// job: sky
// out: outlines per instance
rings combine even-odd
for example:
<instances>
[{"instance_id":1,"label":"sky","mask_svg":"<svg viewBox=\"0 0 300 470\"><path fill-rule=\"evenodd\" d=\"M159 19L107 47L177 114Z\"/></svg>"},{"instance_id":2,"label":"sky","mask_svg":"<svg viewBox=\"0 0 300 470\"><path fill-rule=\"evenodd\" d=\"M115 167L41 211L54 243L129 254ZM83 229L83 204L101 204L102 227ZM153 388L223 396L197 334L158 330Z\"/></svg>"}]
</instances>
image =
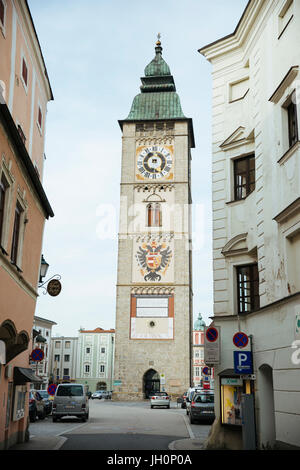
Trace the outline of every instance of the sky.
<instances>
[{"instance_id":1,"label":"sky","mask_svg":"<svg viewBox=\"0 0 300 470\"><path fill-rule=\"evenodd\" d=\"M213 311L211 192L211 65L197 50L203 46L233 32L247 4L247 0L162 0L153 4L144 0L47 0L28 0L41 46L55 100L48 104L46 127L45 163L43 185L56 217L46 222L43 244L43 254L50 266L46 279L57 274L61 275L62 290L59 296L52 297L40 290L35 315L57 322L52 331L52 335L77 336L79 328L92 329L99 327L106 329L115 327L115 303L117 275L117 243L120 185L120 172L122 136L118 121L128 116L134 96L138 94L145 67L155 56L155 43L160 32L164 59L170 67L185 116L193 119L196 148L192 150L193 249L193 315L196 320L199 311L209 325ZM107 224L107 210L113 215Z\"/></svg>"}]
</instances>

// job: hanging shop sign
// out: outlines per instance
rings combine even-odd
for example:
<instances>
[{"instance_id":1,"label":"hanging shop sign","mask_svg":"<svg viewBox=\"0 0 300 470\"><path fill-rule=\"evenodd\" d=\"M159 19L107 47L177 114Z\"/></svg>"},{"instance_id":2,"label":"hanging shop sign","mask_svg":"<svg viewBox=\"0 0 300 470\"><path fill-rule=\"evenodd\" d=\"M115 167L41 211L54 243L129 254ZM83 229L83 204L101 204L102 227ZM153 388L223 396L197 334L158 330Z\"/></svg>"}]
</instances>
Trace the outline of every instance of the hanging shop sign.
<instances>
[{"instance_id":1,"label":"hanging shop sign","mask_svg":"<svg viewBox=\"0 0 300 470\"><path fill-rule=\"evenodd\" d=\"M59 295L61 291L62 287L60 281L57 279L53 279L49 281L47 287L47 291L49 295L54 297Z\"/></svg>"}]
</instances>

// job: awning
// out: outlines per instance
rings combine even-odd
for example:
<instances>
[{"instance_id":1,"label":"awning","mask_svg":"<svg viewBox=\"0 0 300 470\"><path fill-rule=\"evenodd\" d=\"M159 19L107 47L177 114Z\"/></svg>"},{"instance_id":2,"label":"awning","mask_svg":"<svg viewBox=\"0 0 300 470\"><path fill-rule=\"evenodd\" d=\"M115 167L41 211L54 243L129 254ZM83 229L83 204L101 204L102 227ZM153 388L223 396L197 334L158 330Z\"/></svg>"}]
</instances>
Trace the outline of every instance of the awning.
<instances>
[{"instance_id":1,"label":"awning","mask_svg":"<svg viewBox=\"0 0 300 470\"><path fill-rule=\"evenodd\" d=\"M19 385L20 385L24 384L28 382L35 383L39 383L43 381L41 378L37 377L34 373L31 368L14 367L14 384Z\"/></svg>"},{"instance_id":2,"label":"awning","mask_svg":"<svg viewBox=\"0 0 300 470\"><path fill-rule=\"evenodd\" d=\"M234 369L226 369L222 371L218 374L220 378L221 377L234 378L236 377L240 378L241 374L239 374L235 373Z\"/></svg>"}]
</instances>

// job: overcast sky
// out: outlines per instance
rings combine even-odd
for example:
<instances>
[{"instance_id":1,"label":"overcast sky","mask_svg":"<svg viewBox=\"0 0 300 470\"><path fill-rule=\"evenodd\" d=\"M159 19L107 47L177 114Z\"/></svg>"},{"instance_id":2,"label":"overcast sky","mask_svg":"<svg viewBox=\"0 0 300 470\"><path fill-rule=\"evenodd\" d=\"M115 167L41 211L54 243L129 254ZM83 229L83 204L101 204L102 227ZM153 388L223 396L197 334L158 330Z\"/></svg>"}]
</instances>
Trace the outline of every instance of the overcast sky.
<instances>
[{"instance_id":1,"label":"overcast sky","mask_svg":"<svg viewBox=\"0 0 300 470\"><path fill-rule=\"evenodd\" d=\"M79 328L93 329L97 327L110 328L115 326L115 301L117 266L117 243L121 150L121 131L117 120L127 118L134 96L138 93L145 66L153 59L157 33L160 32L164 58L170 67L185 116L193 119L196 147L192 152L192 181L194 249L193 265L194 319L200 311L207 323L213 312L213 296L211 236L211 65L196 51L203 46L234 31L248 0L163 0L153 3L143 0L47 0L29 0L29 4L45 60L55 100L48 105L44 186L55 214L54 218L47 221L44 236L43 253L50 266L47 278L57 273L62 276L62 293L57 297L40 294L35 315L55 321L53 335L76 336ZM107 239L100 237L105 204L116 211L115 225L111 229L114 236Z\"/></svg>"}]
</instances>

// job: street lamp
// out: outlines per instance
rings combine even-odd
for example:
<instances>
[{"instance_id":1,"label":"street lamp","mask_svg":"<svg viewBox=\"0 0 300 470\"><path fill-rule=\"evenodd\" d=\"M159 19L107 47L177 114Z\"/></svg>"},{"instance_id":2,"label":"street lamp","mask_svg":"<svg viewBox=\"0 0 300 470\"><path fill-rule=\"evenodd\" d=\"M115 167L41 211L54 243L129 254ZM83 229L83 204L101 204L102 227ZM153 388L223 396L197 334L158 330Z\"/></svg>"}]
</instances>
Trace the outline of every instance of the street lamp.
<instances>
[{"instance_id":1,"label":"street lamp","mask_svg":"<svg viewBox=\"0 0 300 470\"><path fill-rule=\"evenodd\" d=\"M43 253L41 259L40 274L40 278L39 282L41 283L43 282L43 278L46 277L49 266L49 265L44 258Z\"/></svg>"},{"instance_id":2,"label":"street lamp","mask_svg":"<svg viewBox=\"0 0 300 470\"><path fill-rule=\"evenodd\" d=\"M60 292L62 287L60 282L61 276L57 274L53 276L47 280L43 282L43 278L45 278L46 277L49 266L49 265L44 258L42 254L41 261L40 272L39 285L38 287L43 289L43 294L47 294L47 293L52 296L57 296ZM47 287L44 286L47 285Z\"/></svg>"}]
</instances>

